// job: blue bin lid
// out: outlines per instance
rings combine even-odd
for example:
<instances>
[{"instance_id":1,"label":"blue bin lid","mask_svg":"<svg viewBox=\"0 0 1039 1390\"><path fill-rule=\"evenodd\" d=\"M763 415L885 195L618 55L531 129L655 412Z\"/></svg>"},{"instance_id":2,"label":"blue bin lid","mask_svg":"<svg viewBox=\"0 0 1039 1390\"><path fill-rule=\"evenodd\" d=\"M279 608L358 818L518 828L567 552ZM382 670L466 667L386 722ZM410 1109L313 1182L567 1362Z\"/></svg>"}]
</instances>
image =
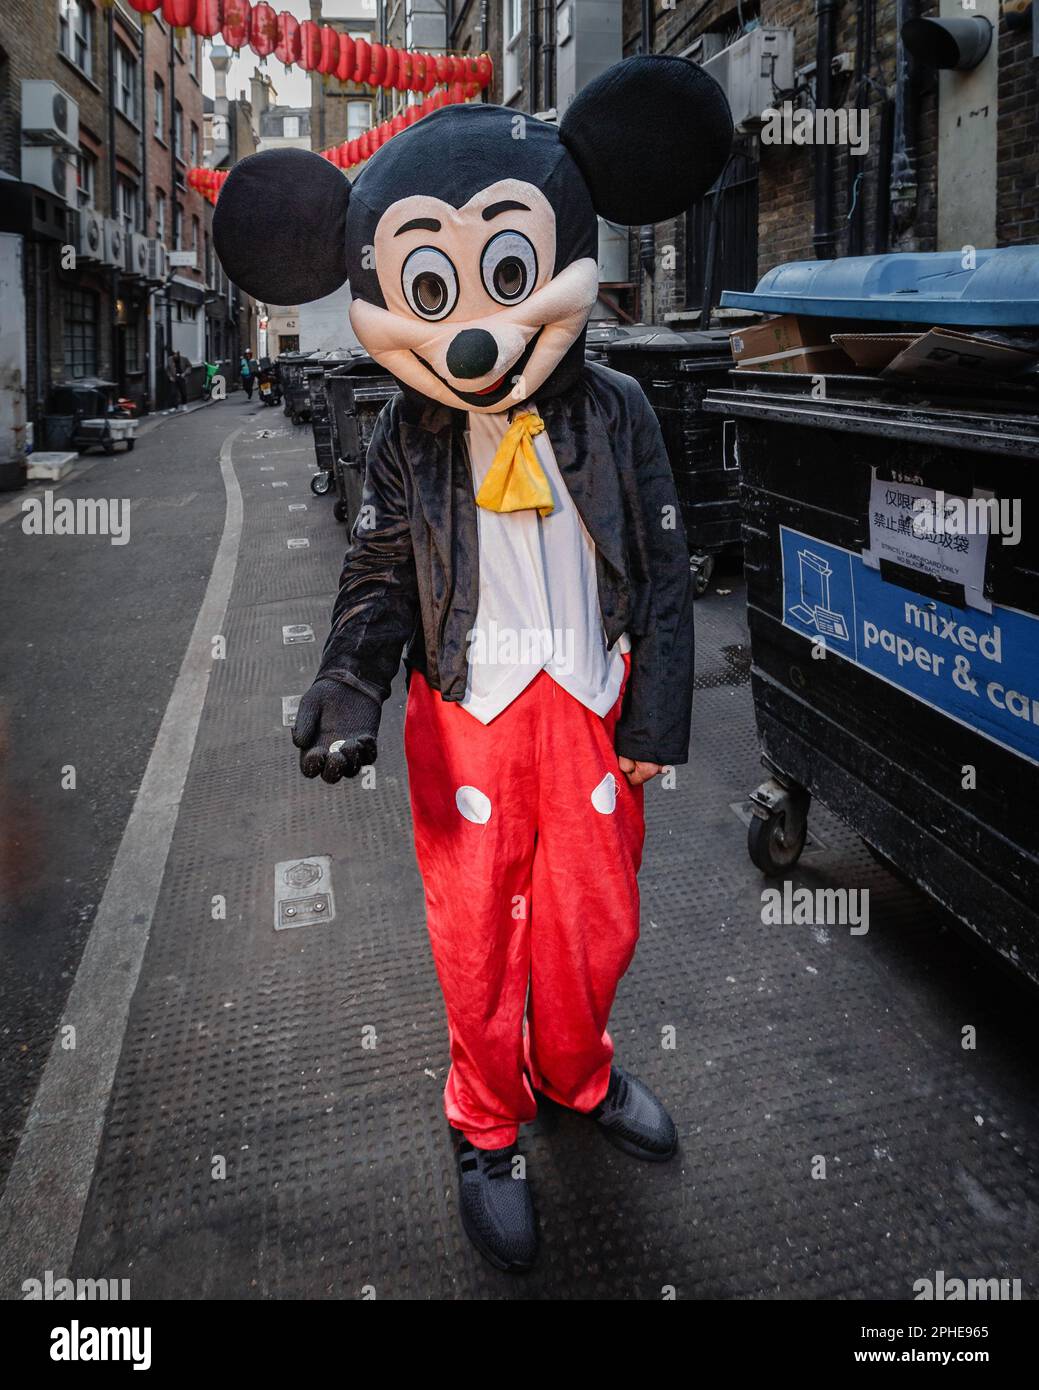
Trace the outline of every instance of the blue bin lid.
<instances>
[{"instance_id":1,"label":"blue bin lid","mask_svg":"<svg viewBox=\"0 0 1039 1390\"><path fill-rule=\"evenodd\" d=\"M777 266L764 275L754 292L724 291L720 304L766 312L974 327L1039 327L1039 246L1015 246L975 251L975 268L963 268L963 252L895 253L817 261L799 261Z\"/></svg>"}]
</instances>

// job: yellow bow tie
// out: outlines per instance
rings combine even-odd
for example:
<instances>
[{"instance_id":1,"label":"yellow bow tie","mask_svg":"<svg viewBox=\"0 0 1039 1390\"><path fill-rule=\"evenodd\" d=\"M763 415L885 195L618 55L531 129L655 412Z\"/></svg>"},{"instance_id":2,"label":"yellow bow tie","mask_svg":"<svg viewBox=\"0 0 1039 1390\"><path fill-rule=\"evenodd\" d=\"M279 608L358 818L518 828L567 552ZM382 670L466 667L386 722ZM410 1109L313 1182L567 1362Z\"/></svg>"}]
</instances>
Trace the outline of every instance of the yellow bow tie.
<instances>
[{"instance_id":1,"label":"yellow bow tie","mask_svg":"<svg viewBox=\"0 0 1039 1390\"><path fill-rule=\"evenodd\" d=\"M532 438L545 429L544 421L533 412L524 412L514 419L504 436L476 497L477 505L488 510L504 513L536 508L543 517L550 515L554 508L551 489L543 468L536 455Z\"/></svg>"}]
</instances>

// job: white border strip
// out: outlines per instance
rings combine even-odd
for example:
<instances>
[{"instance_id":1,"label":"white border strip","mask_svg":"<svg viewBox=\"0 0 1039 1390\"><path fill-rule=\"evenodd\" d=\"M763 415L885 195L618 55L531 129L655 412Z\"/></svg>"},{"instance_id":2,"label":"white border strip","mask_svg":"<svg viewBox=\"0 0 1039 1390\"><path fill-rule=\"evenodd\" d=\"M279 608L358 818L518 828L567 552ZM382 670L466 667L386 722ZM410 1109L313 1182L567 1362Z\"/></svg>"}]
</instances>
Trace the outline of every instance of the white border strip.
<instances>
[{"instance_id":1,"label":"white border strip","mask_svg":"<svg viewBox=\"0 0 1039 1390\"><path fill-rule=\"evenodd\" d=\"M42 1277L47 1269L62 1278L69 1273L94 1172L109 1099L166 864L212 668L211 638L221 631L235 573L243 520L242 497L232 463L232 444L250 421L240 425L225 438L220 451L220 468L226 496L224 527L203 601L78 968L0 1202L0 1297L19 1297L23 1280ZM70 1024L76 1029L75 1049L63 1048L61 1029Z\"/></svg>"}]
</instances>

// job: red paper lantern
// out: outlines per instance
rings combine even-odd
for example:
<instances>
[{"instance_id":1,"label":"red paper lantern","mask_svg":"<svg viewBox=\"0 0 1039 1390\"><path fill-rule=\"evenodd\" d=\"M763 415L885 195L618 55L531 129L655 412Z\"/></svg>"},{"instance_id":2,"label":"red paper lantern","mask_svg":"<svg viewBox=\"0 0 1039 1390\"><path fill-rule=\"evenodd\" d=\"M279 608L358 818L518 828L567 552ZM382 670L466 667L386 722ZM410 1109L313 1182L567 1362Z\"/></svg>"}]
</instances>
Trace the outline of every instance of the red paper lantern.
<instances>
[{"instance_id":1,"label":"red paper lantern","mask_svg":"<svg viewBox=\"0 0 1039 1390\"><path fill-rule=\"evenodd\" d=\"M270 4L261 2L254 6L252 17L250 43L253 52L260 58L265 58L275 51L278 39L278 21L276 13Z\"/></svg>"},{"instance_id":2,"label":"red paper lantern","mask_svg":"<svg viewBox=\"0 0 1039 1390\"><path fill-rule=\"evenodd\" d=\"M223 0L223 21L222 34L225 44L233 50L238 51L249 42L251 26L252 12L249 0Z\"/></svg>"},{"instance_id":3,"label":"red paper lantern","mask_svg":"<svg viewBox=\"0 0 1039 1390\"><path fill-rule=\"evenodd\" d=\"M191 26L194 32L201 37L212 38L221 31L223 17L221 0L196 0Z\"/></svg>"},{"instance_id":4,"label":"red paper lantern","mask_svg":"<svg viewBox=\"0 0 1039 1390\"><path fill-rule=\"evenodd\" d=\"M289 67L300 61L301 55L300 25L298 20L286 10L277 15L277 40L274 52L278 61Z\"/></svg>"},{"instance_id":5,"label":"red paper lantern","mask_svg":"<svg viewBox=\"0 0 1039 1390\"><path fill-rule=\"evenodd\" d=\"M402 90L412 90L414 79L414 55L405 49L402 53Z\"/></svg>"},{"instance_id":6,"label":"red paper lantern","mask_svg":"<svg viewBox=\"0 0 1039 1390\"><path fill-rule=\"evenodd\" d=\"M381 86L391 89L395 86L398 61L398 49L387 45L384 50L386 54L386 65Z\"/></svg>"},{"instance_id":7,"label":"red paper lantern","mask_svg":"<svg viewBox=\"0 0 1039 1390\"><path fill-rule=\"evenodd\" d=\"M362 161L370 157L372 150L370 132L365 131L358 139L358 151Z\"/></svg>"},{"instance_id":8,"label":"red paper lantern","mask_svg":"<svg viewBox=\"0 0 1039 1390\"><path fill-rule=\"evenodd\" d=\"M479 56L476 61L476 78L481 88L485 88L490 85L493 75L493 64L489 55L485 53Z\"/></svg>"},{"instance_id":9,"label":"red paper lantern","mask_svg":"<svg viewBox=\"0 0 1039 1390\"><path fill-rule=\"evenodd\" d=\"M371 85L381 87L384 83L386 68L386 50L382 44L374 43L371 46L371 57L369 79Z\"/></svg>"},{"instance_id":10,"label":"red paper lantern","mask_svg":"<svg viewBox=\"0 0 1039 1390\"><path fill-rule=\"evenodd\" d=\"M439 55L434 59L435 73L437 82L441 83L445 83L449 80L450 74L450 58L446 55Z\"/></svg>"},{"instance_id":11,"label":"red paper lantern","mask_svg":"<svg viewBox=\"0 0 1039 1390\"><path fill-rule=\"evenodd\" d=\"M156 11L162 3L162 0L130 0L131 7L137 12L143 16L147 16Z\"/></svg>"},{"instance_id":12,"label":"red paper lantern","mask_svg":"<svg viewBox=\"0 0 1039 1390\"><path fill-rule=\"evenodd\" d=\"M481 89L478 81L472 81L465 84L464 91L465 98L469 100L477 96Z\"/></svg>"},{"instance_id":13,"label":"red paper lantern","mask_svg":"<svg viewBox=\"0 0 1039 1390\"><path fill-rule=\"evenodd\" d=\"M423 113L421 107L416 105L411 105L406 108L403 114L405 123L409 127L417 122L421 118Z\"/></svg>"},{"instance_id":14,"label":"red paper lantern","mask_svg":"<svg viewBox=\"0 0 1039 1390\"><path fill-rule=\"evenodd\" d=\"M415 91L425 91L426 75L426 69L427 65L425 55L415 53L412 57L412 86Z\"/></svg>"},{"instance_id":15,"label":"red paper lantern","mask_svg":"<svg viewBox=\"0 0 1039 1390\"><path fill-rule=\"evenodd\" d=\"M456 82L451 84L449 90L451 103L461 103L464 99L464 92L461 82Z\"/></svg>"},{"instance_id":16,"label":"red paper lantern","mask_svg":"<svg viewBox=\"0 0 1039 1390\"><path fill-rule=\"evenodd\" d=\"M394 134L400 134L406 127L405 119L402 113L398 113L392 119L390 123L391 128Z\"/></svg>"},{"instance_id":17,"label":"red paper lantern","mask_svg":"<svg viewBox=\"0 0 1039 1390\"><path fill-rule=\"evenodd\" d=\"M315 22L310 20L305 20L300 23L300 40L301 50L300 63L305 71L316 71L320 60L321 46L320 26Z\"/></svg>"},{"instance_id":18,"label":"red paper lantern","mask_svg":"<svg viewBox=\"0 0 1039 1390\"><path fill-rule=\"evenodd\" d=\"M168 23L179 29L189 27L193 18L195 6L194 0L162 0L162 17Z\"/></svg>"},{"instance_id":19,"label":"red paper lantern","mask_svg":"<svg viewBox=\"0 0 1039 1390\"><path fill-rule=\"evenodd\" d=\"M369 74L371 58L371 51L370 46L366 40L358 37L355 41L355 67L353 81L360 83L367 83Z\"/></svg>"},{"instance_id":20,"label":"red paper lantern","mask_svg":"<svg viewBox=\"0 0 1039 1390\"><path fill-rule=\"evenodd\" d=\"M353 38L347 34L340 34L338 55L335 75L341 82L352 81L355 64L355 44Z\"/></svg>"},{"instance_id":21,"label":"red paper lantern","mask_svg":"<svg viewBox=\"0 0 1039 1390\"><path fill-rule=\"evenodd\" d=\"M318 71L325 76L331 76L335 73L338 61L339 49L339 33L331 26L325 25L320 28L320 51L318 63Z\"/></svg>"}]
</instances>

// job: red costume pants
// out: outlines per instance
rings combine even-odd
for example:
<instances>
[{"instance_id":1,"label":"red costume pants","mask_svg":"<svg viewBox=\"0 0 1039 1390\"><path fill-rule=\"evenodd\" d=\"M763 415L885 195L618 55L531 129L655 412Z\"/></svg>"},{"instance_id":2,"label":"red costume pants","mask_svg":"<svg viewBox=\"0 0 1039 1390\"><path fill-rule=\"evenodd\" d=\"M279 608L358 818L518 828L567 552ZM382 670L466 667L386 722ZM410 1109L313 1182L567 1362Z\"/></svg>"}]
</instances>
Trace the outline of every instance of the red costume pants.
<instances>
[{"instance_id":1,"label":"red costume pants","mask_svg":"<svg viewBox=\"0 0 1039 1390\"><path fill-rule=\"evenodd\" d=\"M605 718L588 710L543 672L499 715L485 726L456 703L445 702L417 672L410 679L405 736L417 857L424 884L430 940L446 1006L452 1064L444 1096L447 1118L479 1148L498 1148L514 1143L519 1125L537 1114L532 1086L565 1106L589 1112L605 1097L614 1047L605 1028L616 988L634 953L639 927L638 873L644 836L643 788L632 788L618 766L613 736L624 692Z\"/></svg>"}]
</instances>

